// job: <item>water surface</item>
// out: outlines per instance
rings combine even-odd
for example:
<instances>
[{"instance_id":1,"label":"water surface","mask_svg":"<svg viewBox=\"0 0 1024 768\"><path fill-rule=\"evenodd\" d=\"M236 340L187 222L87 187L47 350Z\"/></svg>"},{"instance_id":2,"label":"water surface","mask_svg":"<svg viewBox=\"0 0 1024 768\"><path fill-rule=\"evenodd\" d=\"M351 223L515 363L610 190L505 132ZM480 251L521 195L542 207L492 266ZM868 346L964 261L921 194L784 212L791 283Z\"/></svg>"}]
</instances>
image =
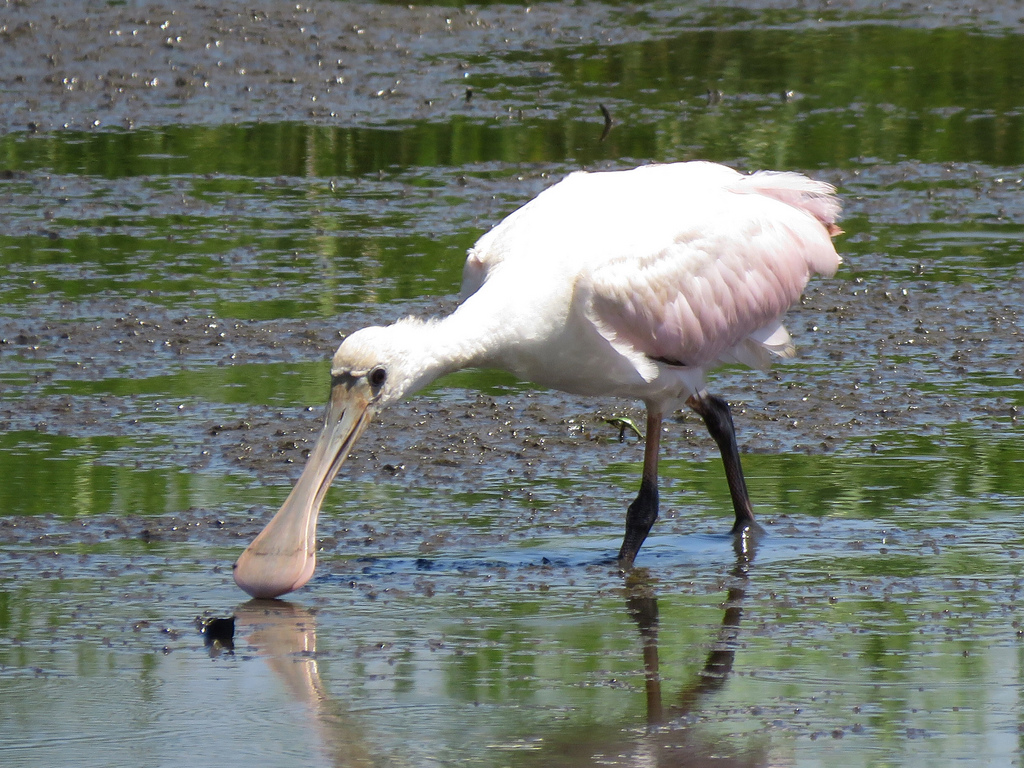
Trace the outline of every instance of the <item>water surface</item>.
<instances>
[{"instance_id":1,"label":"water surface","mask_svg":"<svg viewBox=\"0 0 1024 768\"><path fill-rule=\"evenodd\" d=\"M1021 323L1024 29L1003 6L880 12L857 2L824 8L655 4L582 6L231 5L174 12L146 3L76 10L45 3L10 9L0 59L5 107L0 123L0 763L18 765L178 764L184 759L315 765L882 765L1021 764L1021 696ZM736 552L727 535L731 502L710 440L692 414L666 425L661 517L630 580L611 567L643 453L603 419L623 413L643 422L636 404L565 397L489 372L461 372L382 416L354 453L325 503L318 577L288 601L247 604L231 579L229 565L287 494L319 425L331 354L343 333L408 314L444 313L454 306L465 248L502 217L571 170L693 159L802 171L837 184L846 206L840 274L814 282L788 322L802 355L768 375L724 369L713 386L733 403L752 497L770 535L756 550ZM196 619L236 616L234 649L206 645ZM599 104L614 117L606 139Z\"/></svg>"}]
</instances>

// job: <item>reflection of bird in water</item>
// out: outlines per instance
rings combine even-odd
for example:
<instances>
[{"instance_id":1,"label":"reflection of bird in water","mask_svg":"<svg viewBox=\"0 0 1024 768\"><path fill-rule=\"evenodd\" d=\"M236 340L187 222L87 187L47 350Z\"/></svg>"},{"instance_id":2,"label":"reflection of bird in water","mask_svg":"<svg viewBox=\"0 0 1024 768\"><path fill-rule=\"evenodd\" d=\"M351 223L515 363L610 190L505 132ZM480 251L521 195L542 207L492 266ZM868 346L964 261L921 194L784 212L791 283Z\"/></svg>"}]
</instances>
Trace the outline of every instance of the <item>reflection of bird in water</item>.
<instances>
[{"instance_id":1,"label":"reflection of bird in water","mask_svg":"<svg viewBox=\"0 0 1024 768\"><path fill-rule=\"evenodd\" d=\"M757 731L723 736L716 733L717 711L709 709L709 699L724 688L733 670L750 567L756 552L756 541L737 536L734 540L735 562L732 568L722 620L702 667L682 689L674 693L665 690L659 653L659 615L658 600L649 574L642 568L632 569L626 576L626 609L638 628L642 642L647 721L650 728L641 735L631 728L605 728L595 737L593 728L570 730L548 738L539 751L537 764L551 767L589 765L599 761L611 765L683 768L713 766L724 768L762 768L769 765L780 765L778 754L773 754L769 738Z\"/></svg>"},{"instance_id":2,"label":"reflection of bird in water","mask_svg":"<svg viewBox=\"0 0 1024 768\"><path fill-rule=\"evenodd\" d=\"M677 704L666 710L663 705L659 667L657 634L659 621L657 600L649 581L641 571L636 578L627 578L627 609L637 625L644 642L644 660L648 707L648 722L654 725L671 718L677 718L696 709L703 697L722 688L733 666L749 568L756 551L756 542L738 537L733 541L737 560L731 572L732 580L724 606L724 614L718 636L696 680L680 693Z\"/></svg>"},{"instance_id":3,"label":"reflection of bird in water","mask_svg":"<svg viewBox=\"0 0 1024 768\"><path fill-rule=\"evenodd\" d=\"M316 625L314 616L306 609L284 601L267 602L252 601L237 608L235 617L240 635L257 653L286 687L291 698L310 710L316 731L332 765L359 768L378 764L370 752L363 735L363 725L344 709L338 700L327 693L321 681L316 659Z\"/></svg>"},{"instance_id":4,"label":"reflection of bird in water","mask_svg":"<svg viewBox=\"0 0 1024 768\"><path fill-rule=\"evenodd\" d=\"M646 568L633 569L626 577L626 609L640 631L649 732L638 735L633 727L608 727L597 730L589 719L548 731L539 741L532 764L551 766L593 764L598 754L608 764L685 767L709 765L752 768L770 765L767 740L757 733L742 737L719 738L702 725L708 698L723 689L733 669L750 567L755 555L756 543L744 537L734 538L735 563L731 570L723 618L701 670L675 695L664 690L659 655L659 621L658 599ZM287 690L289 697L312 715L311 722L331 765L349 768L402 762L380 755L381 741L373 736L386 722L369 723L345 707L345 696L331 695L321 680L317 662L316 620L312 612L291 602L255 600L236 608L238 639L244 658L253 653L264 661Z\"/></svg>"},{"instance_id":5,"label":"reflection of bird in water","mask_svg":"<svg viewBox=\"0 0 1024 768\"><path fill-rule=\"evenodd\" d=\"M303 586L314 574L317 513L332 479L376 410L417 391L444 374L468 367L500 368L542 385L582 395L610 395L643 400L648 410L643 472L639 494L628 510L619 564L630 567L658 514L657 470L662 418L685 403L699 413L721 450L736 515L733 533L756 530L727 403L704 389L707 371L731 361L765 369L774 357L791 357L794 347L780 320L813 273L832 275L840 261L831 241L840 208L831 186L793 173L760 172L747 176L713 163L695 162L641 167L632 171L572 174L505 219L471 248L464 270L462 303L449 317L427 321L408 318L387 327L370 327L349 335L334 356L325 425L302 474L283 506L235 564L235 581L253 597L275 597Z\"/></svg>"}]
</instances>

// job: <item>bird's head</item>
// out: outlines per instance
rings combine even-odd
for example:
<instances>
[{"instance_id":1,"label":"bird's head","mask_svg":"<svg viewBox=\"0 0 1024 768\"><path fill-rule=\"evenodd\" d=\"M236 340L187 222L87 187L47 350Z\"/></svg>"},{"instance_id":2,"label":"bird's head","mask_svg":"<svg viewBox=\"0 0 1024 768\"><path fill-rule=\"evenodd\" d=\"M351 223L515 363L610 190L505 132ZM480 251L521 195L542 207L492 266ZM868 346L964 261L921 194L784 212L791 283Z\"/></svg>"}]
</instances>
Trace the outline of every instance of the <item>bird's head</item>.
<instances>
[{"instance_id":1,"label":"bird's head","mask_svg":"<svg viewBox=\"0 0 1024 768\"><path fill-rule=\"evenodd\" d=\"M235 581L244 591L257 598L272 598L300 588L311 578L315 567L316 525L321 504L334 477L377 410L423 385L428 378L418 357L420 330L426 326L419 321L404 321L391 326L365 328L347 337L334 355L331 368L331 387L322 431L308 458L304 470L279 511L236 561L234 568Z\"/></svg>"},{"instance_id":2,"label":"bird's head","mask_svg":"<svg viewBox=\"0 0 1024 768\"><path fill-rule=\"evenodd\" d=\"M331 367L332 391L339 385L347 386L351 392L361 391L369 403L376 409L397 401L413 390L418 388L415 344L411 338L423 324L410 321L403 321L387 327L367 327L353 333L345 339L334 354Z\"/></svg>"}]
</instances>

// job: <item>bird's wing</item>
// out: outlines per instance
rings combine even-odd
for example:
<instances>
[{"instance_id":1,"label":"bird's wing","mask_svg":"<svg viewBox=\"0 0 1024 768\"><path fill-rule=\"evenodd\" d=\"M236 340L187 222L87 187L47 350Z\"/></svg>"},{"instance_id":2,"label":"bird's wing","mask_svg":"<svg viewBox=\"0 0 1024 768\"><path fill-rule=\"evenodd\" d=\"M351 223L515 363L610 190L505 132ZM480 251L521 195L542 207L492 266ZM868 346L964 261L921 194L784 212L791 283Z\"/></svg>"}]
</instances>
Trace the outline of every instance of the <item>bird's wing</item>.
<instances>
[{"instance_id":1,"label":"bird's wing","mask_svg":"<svg viewBox=\"0 0 1024 768\"><path fill-rule=\"evenodd\" d=\"M819 188L802 192L798 182L815 183L795 174L756 174L742 179L721 201L709 200L703 210L688 218L695 223L665 241L663 248L611 257L586 273L577 285L577 300L584 302L589 316L606 338L626 354L683 366L708 367L718 362L738 361L755 367L766 367L773 356L791 357L794 349L780 319L798 298L812 273L832 275L840 262L830 237L839 205Z\"/></svg>"}]
</instances>

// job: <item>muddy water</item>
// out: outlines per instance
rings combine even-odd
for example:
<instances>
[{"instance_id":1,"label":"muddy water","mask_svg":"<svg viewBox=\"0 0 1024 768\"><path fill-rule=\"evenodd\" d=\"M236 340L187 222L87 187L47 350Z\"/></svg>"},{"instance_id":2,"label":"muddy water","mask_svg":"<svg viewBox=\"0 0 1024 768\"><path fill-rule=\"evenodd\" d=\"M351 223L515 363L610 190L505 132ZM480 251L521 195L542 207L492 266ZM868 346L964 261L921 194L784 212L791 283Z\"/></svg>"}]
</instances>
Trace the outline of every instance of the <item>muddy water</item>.
<instances>
[{"instance_id":1,"label":"muddy water","mask_svg":"<svg viewBox=\"0 0 1024 768\"><path fill-rule=\"evenodd\" d=\"M184 759L315 765L821 765L1020 764L1022 506L1020 264L1024 256L1024 50L1020 14L1002 4L877 11L867 4L691 6L412 7L394 5L227 3L179 8L146 2L76 8L49 2L4 7L0 21L0 764L177 765ZM840 274L814 283L788 323L802 356L768 375L722 370L714 388L734 403L751 493L771 536L755 551L736 553L726 536L731 505L711 443L694 417L681 414L664 436L663 514L629 583L610 567L641 461L640 445L603 421L613 415L641 416L634 404L559 396L490 372L464 372L384 415L359 446L325 503L319 576L289 602L246 603L230 578L230 563L288 492L319 425L329 356L344 332L404 315L446 312L454 305L464 249L497 220L569 170L693 158L803 171L838 184L846 205ZM236 616L233 650L206 640L196 619ZM599 103L614 117L604 141Z\"/></svg>"}]
</instances>

